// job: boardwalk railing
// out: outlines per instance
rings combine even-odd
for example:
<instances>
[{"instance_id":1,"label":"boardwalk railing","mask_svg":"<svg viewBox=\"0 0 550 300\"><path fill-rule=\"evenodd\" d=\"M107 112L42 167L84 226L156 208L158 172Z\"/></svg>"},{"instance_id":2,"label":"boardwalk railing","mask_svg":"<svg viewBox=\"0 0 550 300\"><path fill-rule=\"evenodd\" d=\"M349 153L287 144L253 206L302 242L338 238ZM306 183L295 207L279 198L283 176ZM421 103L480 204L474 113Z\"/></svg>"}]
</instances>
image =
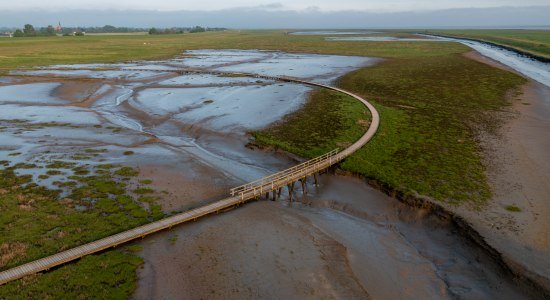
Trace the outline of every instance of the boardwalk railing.
<instances>
[{"instance_id":1,"label":"boardwalk railing","mask_svg":"<svg viewBox=\"0 0 550 300\"><path fill-rule=\"evenodd\" d=\"M246 194L246 197L257 197L280 188L287 185L295 182L308 176L319 172L327 168L341 160L343 158L338 153L338 148L323 155L287 169L273 174L230 190L231 196L235 196L237 195L244 200Z\"/></svg>"},{"instance_id":2,"label":"boardwalk railing","mask_svg":"<svg viewBox=\"0 0 550 300\"><path fill-rule=\"evenodd\" d=\"M46 270L80 258L145 236L186 222L242 204L248 200L257 198L263 194L273 191L275 197L275 190L279 188L279 194L284 186L288 186L291 199L295 181L301 181L304 189L306 177L317 173L346 158L367 143L375 134L378 128L380 120L378 112L369 102L354 94L335 87L288 77L278 77L239 73L245 76L250 76L309 85L330 89L351 96L365 105L371 113L371 124L363 136L350 146L339 152L335 150L290 168L235 188L231 189L231 197L185 212L181 213L89 243L36 260L4 271L0 272L0 285L23 277L32 274ZM208 73L203 71L189 70L165 70L169 72L185 72Z\"/></svg>"}]
</instances>

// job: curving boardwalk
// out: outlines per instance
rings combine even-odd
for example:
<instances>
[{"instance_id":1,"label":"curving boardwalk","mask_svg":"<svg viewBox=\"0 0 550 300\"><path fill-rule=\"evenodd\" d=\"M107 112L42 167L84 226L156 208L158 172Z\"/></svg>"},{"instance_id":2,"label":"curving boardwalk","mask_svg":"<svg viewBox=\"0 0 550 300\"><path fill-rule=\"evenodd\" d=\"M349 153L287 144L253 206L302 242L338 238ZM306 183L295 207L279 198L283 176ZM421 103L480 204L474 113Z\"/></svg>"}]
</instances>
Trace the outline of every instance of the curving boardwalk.
<instances>
[{"instance_id":1,"label":"curving boardwalk","mask_svg":"<svg viewBox=\"0 0 550 300\"><path fill-rule=\"evenodd\" d=\"M151 223L144 225L83 245L0 272L0 285L23 277L32 274L46 270L80 258L145 236L187 222L192 221L204 216L222 211L239 205L273 191L274 198L276 198L276 190L280 194L282 187L287 186L291 192L295 182L300 181L304 184L305 177L315 174L339 162L359 149L373 138L379 126L380 118L378 113L374 106L362 98L352 93L338 88L288 77L277 77L243 73L229 73L235 75L249 76L280 81L292 82L329 89L351 96L365 105L370 111L372 118L370 126L363 136L349 147L339 152L335 150L324 155L288 169L233 189L231 189L231 197ZM184 69L179 71L183 73L189 72L212 73L201 71ZM227 75L227 73L215 73L221 75ZM174 70L165 70L171 72L179 72Z\"/></svg>"}]
</instances>

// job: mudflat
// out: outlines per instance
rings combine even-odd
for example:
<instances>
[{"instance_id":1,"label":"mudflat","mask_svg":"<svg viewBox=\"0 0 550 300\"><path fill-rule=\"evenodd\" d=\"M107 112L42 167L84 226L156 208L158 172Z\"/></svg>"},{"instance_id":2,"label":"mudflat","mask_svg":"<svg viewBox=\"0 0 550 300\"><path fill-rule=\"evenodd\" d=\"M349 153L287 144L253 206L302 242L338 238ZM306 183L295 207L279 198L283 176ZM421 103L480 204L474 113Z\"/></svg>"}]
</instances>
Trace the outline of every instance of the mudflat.
<instances>
[{"instance_id":1,"label":"mudflat","mask_svg":"<svg viewBox=\"0 0 550 300\"><path fill-rule=\"evenodd\" d=\"M308 299L329 298L400 298L430 298L477 297L500 298L507 296L522 297L529 292L522 289L482 250L459 233L450 220L443 219L425 209L413 208L385 195L369 186L362 179L345 176L328 174L321 176L320 187L308 183L306 195L297 188L295 198L300 200L289 206L286 201L275 202L262 200L228 212L149 237L142 241L143 250L139 255L146 261L139 273L138 288L134 296L138 299L192 297L218 299L237 298L250 299L274 296L300 297Z\"/></svg>"},{"instance_id":2,"label":"mudflat","mask_svg":"<svg viewBox=\"0 0 550 300\"><path fill-rule=\"evenodd\" d=\"M546 216L550 215L550 133L550 88L533 81L523 86L520 96L512 96L510 110L497 113L505 122L495 134L482 133L480 137L483 149L489 182L493 195L492 199L485 205L477 209L466 206L452 209L468 220L487 242L503 254L505 260L520 271L532 272L532 277L546 287L550 289L550 219ZM509 69L490 59L471 52L467 56L499 68Z\"/></svg>"}]
</instances>

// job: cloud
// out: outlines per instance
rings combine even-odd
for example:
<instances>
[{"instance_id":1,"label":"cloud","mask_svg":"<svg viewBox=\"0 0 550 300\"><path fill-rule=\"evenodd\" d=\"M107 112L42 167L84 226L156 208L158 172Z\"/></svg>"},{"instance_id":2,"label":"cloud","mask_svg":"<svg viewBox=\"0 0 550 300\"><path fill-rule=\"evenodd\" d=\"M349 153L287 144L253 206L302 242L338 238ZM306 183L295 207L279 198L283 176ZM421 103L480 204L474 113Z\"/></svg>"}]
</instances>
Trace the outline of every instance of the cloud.
<instances>
[{"instance_id":1,"label":"cloud","mask_svg":"<svg viewBox=\"0 0 550 300\"><path fill-rule=\"evenodd\" d=\"M279 10L284 9L284 5L281 3L271 3L269 4L268 4L257 6L257 8L267 10Z\"/></svg>"},{"instance_id":2,"label":"cloud","mask_svg":"<svg viewBox=\"0 0 550 300\"><path fill-rule=\"evenodd\" d=\"M257 29L270 28L398 28L457 27L485 27L550 26L550 6L524 7L470 8L429 11L375 13L355 10L339 11L324 11L316 9L300 10L292 10L286 9L279 2L253 7L225 9L210 11L161 11L139 10L84 10L52 11L22 11L17 13L1 10L0 15L0 26L15 26L20 27L24 24L30 22L38 26L60 23L69 26L101 26L108 24L117 26L146 27L164 27L200 25L214 27L241 28L253 28Z\"/></svg>"},{"instance_id":3,"label":"cloud","mask_svg":"<svg viewBox=\"0 0 550 300\"><path fill-rule=\"evenodd\" d=\"M276 11L283 11L288 9L283 4L278 2L274 2L274 3L263 4L254 6L232 7L223 9L220 10L225 11L267 11L271 12ZM200 10L202 11L195 11L197 12L204 13L211 12L215 12L215 10L213 11L206 11Z\"/></svg>"},{"instance_id":4,"label":"cloud","mask_svg":"<svg viewBox=\"0 0 550 300\"><path fill-rule=\"evenodd\" d=\"M326 0L208 0L193 1L177 0L158 0L154 1L140 0L81 0L77 1L57 0L24 0L22 1L12 1L7 5L3 5L2 10L21 11L36 9L42 11L55 11L59 12L69 10L87 9L104 10L133 10L174 11L182 10L195 11L212 11L230 9L240 9L287 10L306 11L311 7L317 7L319 11L330 12L345 10L355 10L367 12L393 12L435 10L458 8L475 8L512 6L517 7L524 6L549 5L548 0L463 0L459 1L453 0Z\"/></svg>"}]
</instances>

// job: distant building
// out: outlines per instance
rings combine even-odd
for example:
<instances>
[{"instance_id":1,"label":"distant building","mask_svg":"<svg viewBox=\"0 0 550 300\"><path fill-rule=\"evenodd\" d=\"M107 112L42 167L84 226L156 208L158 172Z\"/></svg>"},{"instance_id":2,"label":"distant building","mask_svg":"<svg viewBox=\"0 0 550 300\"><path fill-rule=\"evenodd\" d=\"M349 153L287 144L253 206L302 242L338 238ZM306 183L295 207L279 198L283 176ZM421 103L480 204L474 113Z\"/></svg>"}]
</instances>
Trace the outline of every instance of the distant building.
<instances>
[{"instance_id":1,"label":"distant building","mask_svg":"<svg viewBox=\"0 0 550 300\"><path fill-rule=\"evenodd\" d=\"M58 24L55 28L56 33L57 32L61 32L62 31L62 27L59 21Z\"/></svg>"}]
</instances>

